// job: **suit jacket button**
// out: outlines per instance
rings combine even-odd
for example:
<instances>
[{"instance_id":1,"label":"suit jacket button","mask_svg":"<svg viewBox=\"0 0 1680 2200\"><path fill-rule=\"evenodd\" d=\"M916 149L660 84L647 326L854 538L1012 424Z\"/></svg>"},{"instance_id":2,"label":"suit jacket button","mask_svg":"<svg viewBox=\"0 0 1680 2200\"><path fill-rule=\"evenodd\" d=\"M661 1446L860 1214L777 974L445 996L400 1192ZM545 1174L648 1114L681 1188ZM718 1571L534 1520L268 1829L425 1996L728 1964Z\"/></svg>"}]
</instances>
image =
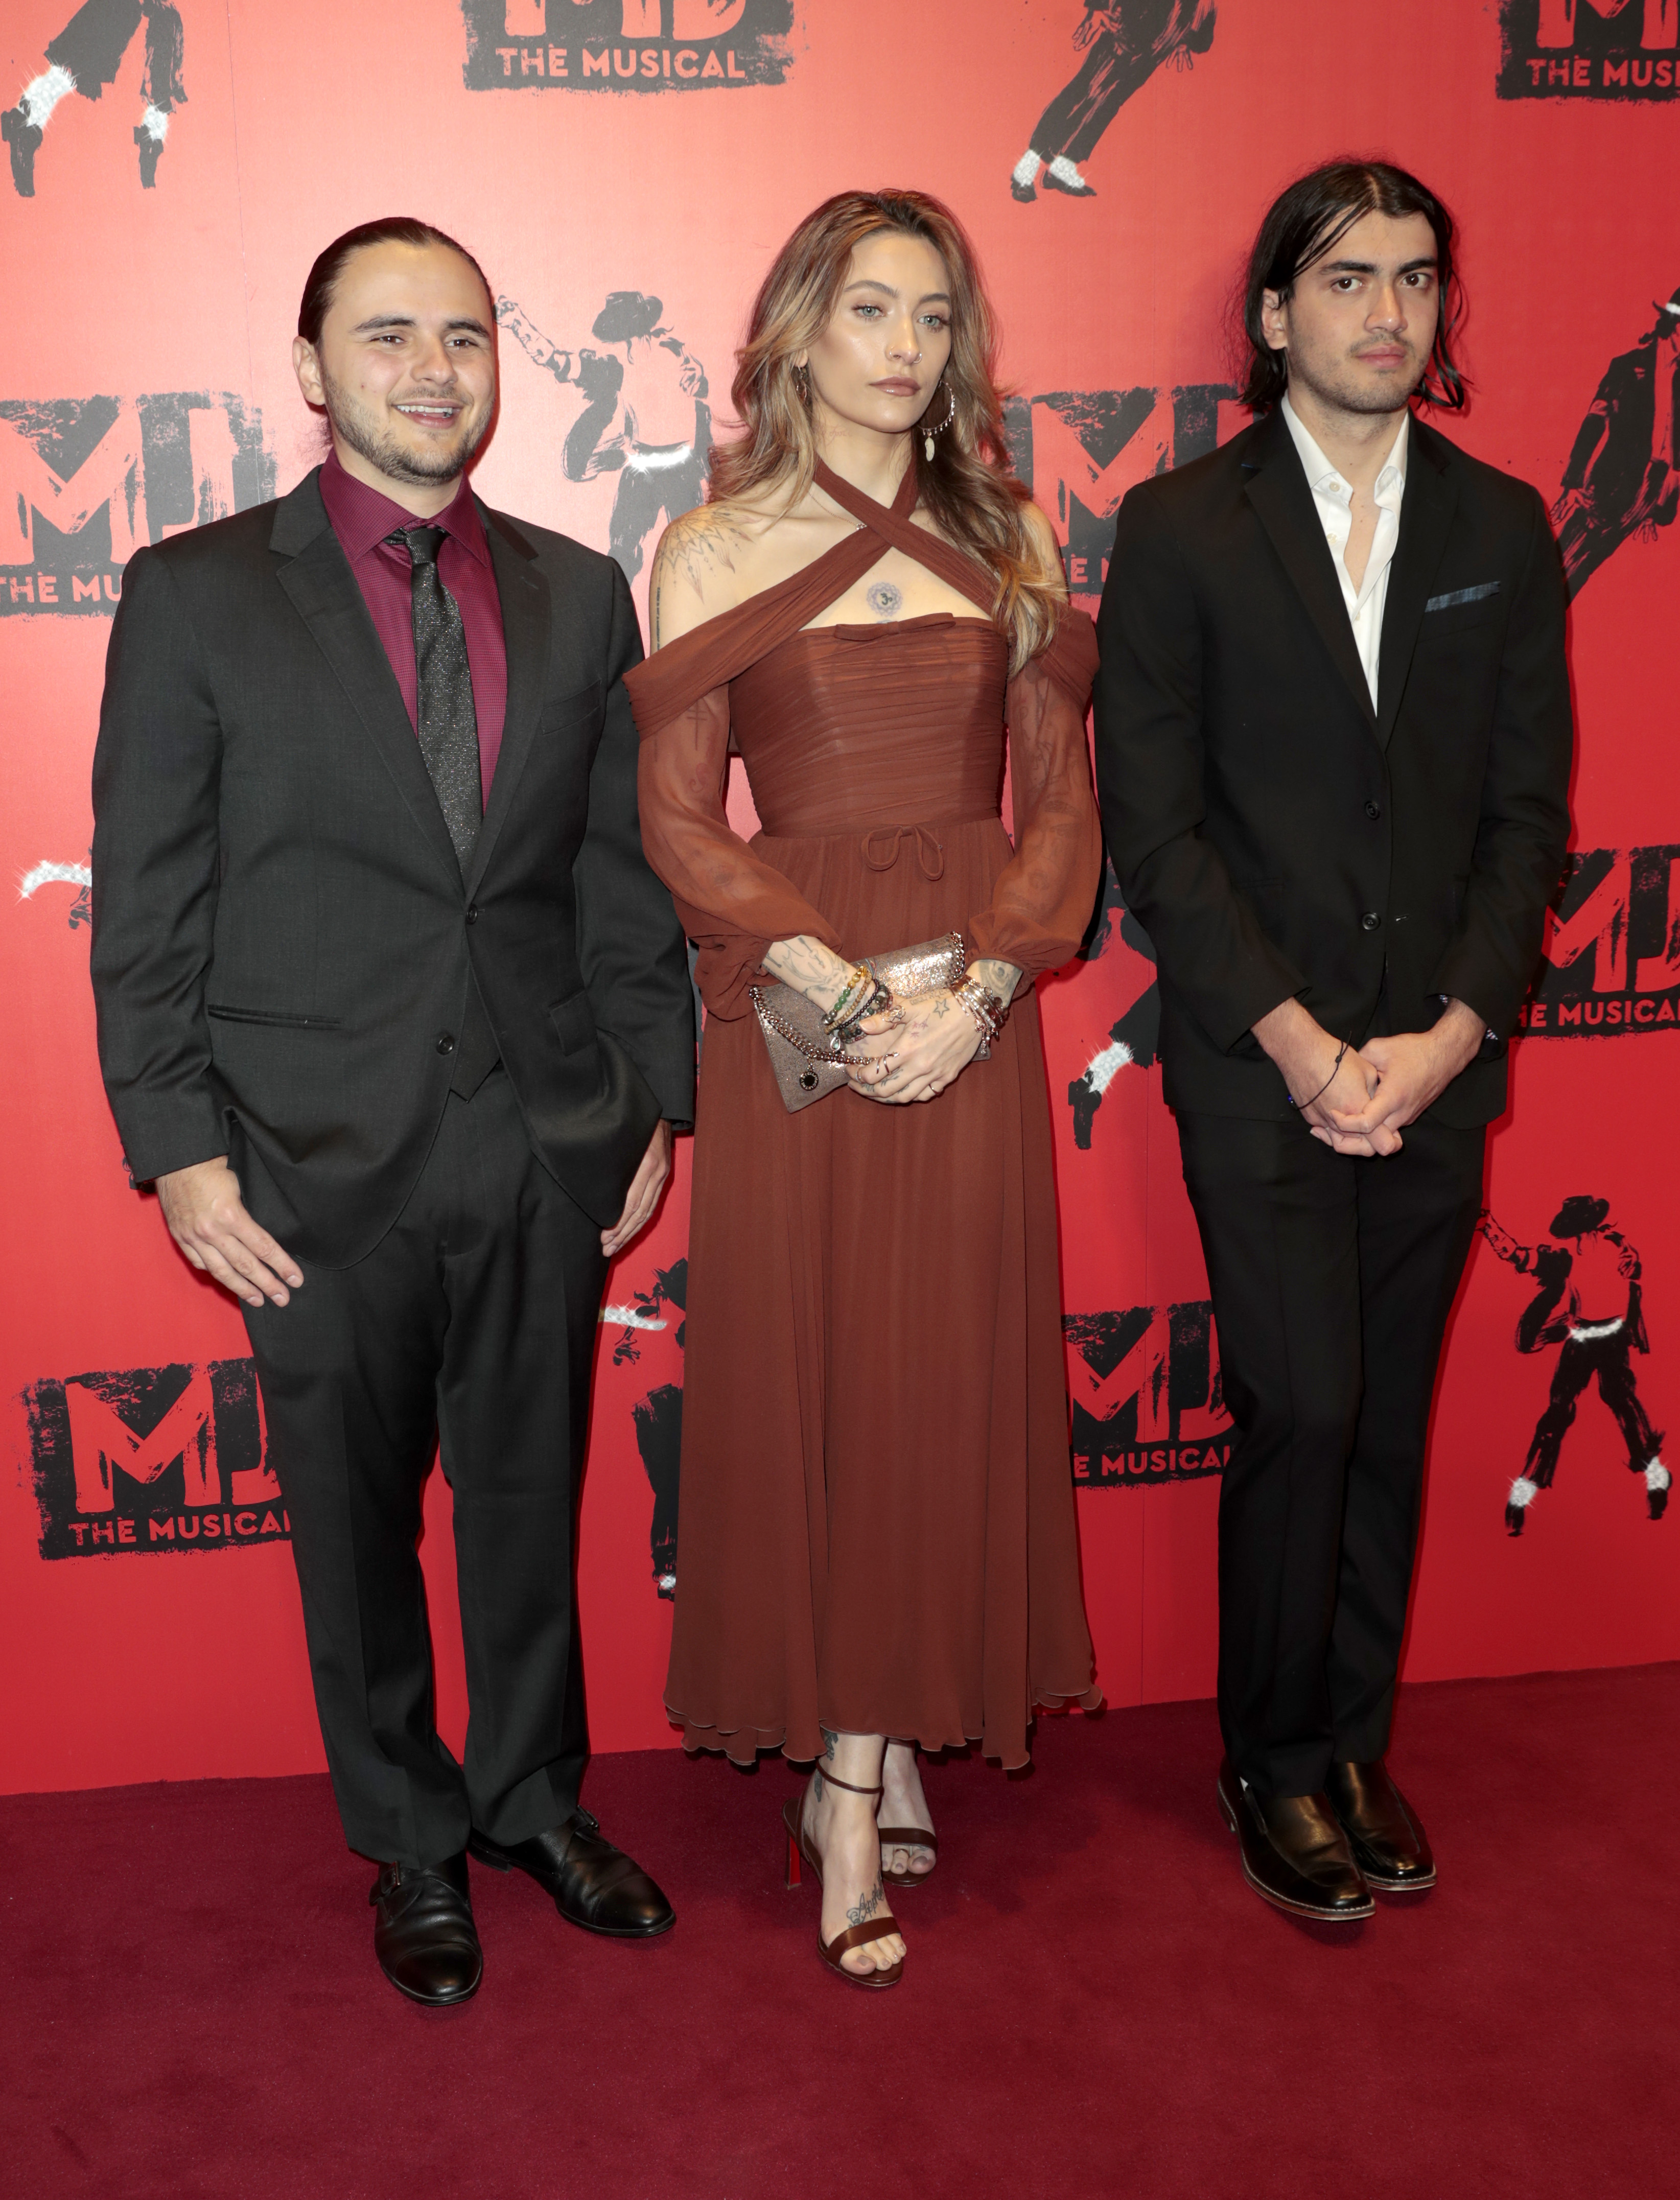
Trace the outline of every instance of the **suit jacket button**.
<instances>
[{"instance_id":1,"label":"suit jacket button","mask_svg":"<svg viewBox=\"0 0 1680 2200\"><path fill-rule=\"evenodd\" d=\"M1374 799L1371 799L1365 802L1364 808L1367 818L1374 822L1379 819L1382 814L1381 804Z\"/></svg>"},{"instance_id":2,"label":"suit jacket button","mask_svg":"<svg viewBox=\"0 0 1680 2200\"><path fill-rule=\"evenodd\" d=\"M436 1050L440 1055L448 1056L454 1050L456 1042L453 1034L446 1032L439 1035L436 1044Z\"/></svg>"},{"instance_id":3,"label":"suit jacket button","mask_svg":"<svg viewBox=\"0 0 1680 2200\"><path fill-rule=\"evenodd\" d=\"M1381 922L1379 913L1369 911L1363 915L1361 921L1362 928L1367 932L1373 932L1379 927Z\"/></svg>"},{"instance_id":4,"label":"suit jacket button","mask_svg":"<svg viewBox=\"0 0 1680 2200\"><path fill-rule=\"evenodd\" d=\"M469 904L465 911L465 921L468 925L474 925L478 921L479 912L478 905L475 903Z\"/></svg>"}]
</instances>

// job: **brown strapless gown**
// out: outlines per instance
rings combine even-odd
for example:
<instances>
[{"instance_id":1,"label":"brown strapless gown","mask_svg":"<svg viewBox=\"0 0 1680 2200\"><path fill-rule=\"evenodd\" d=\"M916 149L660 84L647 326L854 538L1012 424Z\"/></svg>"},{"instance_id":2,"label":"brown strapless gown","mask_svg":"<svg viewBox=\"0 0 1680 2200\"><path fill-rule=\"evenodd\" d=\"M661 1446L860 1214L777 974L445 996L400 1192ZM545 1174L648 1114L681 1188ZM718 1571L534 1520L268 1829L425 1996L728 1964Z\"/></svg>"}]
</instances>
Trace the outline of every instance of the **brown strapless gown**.
<instances>
[{"instance_id":1,"label":"brown strapless gown","mask_svg":"<svg viewBox=\"0 0 1680 2200\"><path fill-rule=\"evenodd\" d=\"M1010 1768L1024 1762L1033 1704L1094 1697L1068 1460L1051 1122L1033 977L1072 955L1093 904L1102 855L1083 723L1096 648L1089 620L1068 612L1051 649L1010 682L1004 643L987 618L934 617L800 630L895 542L984 606L987 576L907 518L915 471L891 512L822 471L822 485L861 521L859 532L790 581L683 637L631 675L645 847L697 945L706 1021L694 1142L676 1602L666 1702L690 1747L819 1755L822 1726L945 1746L974 1740ZM748 995L769 940L808 933L855 957L952 931L1027 972L1001 1043L932 1103L895 1108L844 1091L790 1116L781 1101ZM764 830L747 847L728 829L721 795L731 724ZM1016 840L998 816L1008 719Z\"/></svg>"}]
</instances>

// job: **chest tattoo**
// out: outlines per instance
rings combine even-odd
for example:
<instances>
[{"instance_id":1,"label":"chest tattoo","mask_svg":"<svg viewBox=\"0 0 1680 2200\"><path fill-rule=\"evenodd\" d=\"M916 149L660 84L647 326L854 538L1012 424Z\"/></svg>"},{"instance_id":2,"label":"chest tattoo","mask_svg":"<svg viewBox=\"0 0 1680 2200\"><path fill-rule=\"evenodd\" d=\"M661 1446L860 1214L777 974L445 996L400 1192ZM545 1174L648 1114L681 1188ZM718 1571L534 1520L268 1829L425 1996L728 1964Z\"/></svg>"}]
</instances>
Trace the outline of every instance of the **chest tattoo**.
<instances>
[{"instance_id":1,"label":"chest tattoo","mask_svg":"<svg viewBox=\"0 0 1680 2200\"><path fill-rule=\"evenodd\" d=\"M901 590L895 585L887 582L880 582L868 588L866 600L870 608L877 617L885 619L895 617L902 608L904 598Z\"/></svg>"}]
</instances>

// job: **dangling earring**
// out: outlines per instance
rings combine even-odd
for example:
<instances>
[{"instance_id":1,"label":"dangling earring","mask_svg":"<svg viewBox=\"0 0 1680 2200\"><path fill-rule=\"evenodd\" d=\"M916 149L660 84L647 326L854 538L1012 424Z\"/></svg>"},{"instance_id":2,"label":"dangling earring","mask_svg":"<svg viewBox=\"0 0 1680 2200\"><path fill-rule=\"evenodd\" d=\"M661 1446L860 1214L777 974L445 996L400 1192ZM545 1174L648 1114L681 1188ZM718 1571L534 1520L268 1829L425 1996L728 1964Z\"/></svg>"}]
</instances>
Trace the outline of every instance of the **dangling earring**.
<instances>
[{"instance_id":1,"label":"dangling earring","mask_svg":"<svg viewBox=\"0 0 1680 2200\"><path fill-rule=\"evenodd\" d=\"M955 410L954 389L947 383L947 407L945 417L935 428L924 428L924 455L926 462L931 463L934 455L934 438L949 429L954 420Z\"/></svg>"},{"instance_id":2,"label":"dangling earring","mask_svg":"<svg viewBox=\"0 0 1680 2200\"><path fill-rule=\"evenodd\" d=\"M811 407L811 393L808 366L795 365L793 370L796 388L801 402L808 412Z\"/></svg>"}]
</instances>

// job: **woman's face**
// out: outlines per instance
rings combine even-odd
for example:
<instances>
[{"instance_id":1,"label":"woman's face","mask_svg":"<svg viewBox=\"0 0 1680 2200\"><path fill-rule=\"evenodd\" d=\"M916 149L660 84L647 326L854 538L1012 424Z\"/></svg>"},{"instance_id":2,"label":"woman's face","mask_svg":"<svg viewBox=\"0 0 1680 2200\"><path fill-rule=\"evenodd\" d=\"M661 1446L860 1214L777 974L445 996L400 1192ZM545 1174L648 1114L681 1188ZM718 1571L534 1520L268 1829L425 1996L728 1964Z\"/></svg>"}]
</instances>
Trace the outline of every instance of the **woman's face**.
<instances>
[{"instance_id":1,"label":"woman's face","mask_svg":"<svg viewBox=\"0 0 1680 2200\"><path fill-rule=\"evenodd\" d=\"M950 276L941 255L928 243L901 231L885 230L869 236L854 249L844 288L829 323L798 364L808 365L813 405L851 426L895 436L911 430L928 409L951 352Z\"/></svg>"}]
</instances>

